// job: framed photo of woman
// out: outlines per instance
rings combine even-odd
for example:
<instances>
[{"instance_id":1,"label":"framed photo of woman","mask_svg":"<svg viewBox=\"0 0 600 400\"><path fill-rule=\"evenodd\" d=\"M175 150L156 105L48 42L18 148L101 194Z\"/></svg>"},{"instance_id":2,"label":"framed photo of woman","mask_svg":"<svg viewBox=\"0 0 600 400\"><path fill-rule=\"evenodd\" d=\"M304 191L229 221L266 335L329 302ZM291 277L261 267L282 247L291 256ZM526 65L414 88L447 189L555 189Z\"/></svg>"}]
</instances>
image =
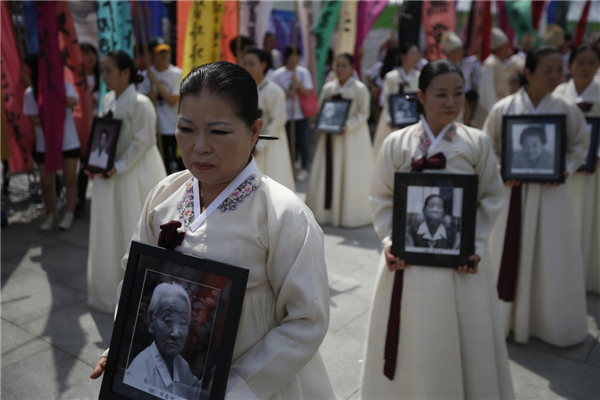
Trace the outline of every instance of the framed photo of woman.
<instances>
[{"instance_id":1,"label":"framed photo of woman","mask_svg":"<svg viewBox=\"0 0 600 400\"><path fill-rule=\"evenodd\" d=\"M389 98L389 107L391 120L391 124L393 127L402 128L417 123L419 119L417 111L416 93L404 93L400 94L392 95ZM410 97L413 100L409 100Z\"/></svg>"},{"instance_id":2,"label":"framed photo of woman","mask_svg":"<svg viewBox=\"0 0 600 400\"><path fill-rule=\"evenodd\" d=\"M595 171L595 167L597 160L600 156L600 117L587 117L586 119L588 127L590 134L590 142L589 151L587 156L578 170L578 171L593 172Z\"/></svg>"},{"instance_id":3,"label":"framed photo of woman","mask_svg":"<svg viewBox=\"0 0 600 400\"><path fill-rule=\"evenodd\" d=\"M115 152L122 121L116 119L95 117L94 119L87 150L84 169L93 173L107 175L114 165Z\"/></svg>"},{"instance_id":4,"label":"framed photo of woman","mask_svg":"<svg viewBox=\"0 0 600 400\"><path fill-rule=\"evenodd\" d=\"M351 100L343 99L328 99L323 101L316 123L315 131L330 134L341 134L349 112Z\"/></svg>"},{"instance_id":5,"label":"framed photo of woman","mask_svg":"<svg viewBox=\"0 0 600 400\"><path fill-rule=\"evenodd\" d=\"M476 175L420 173L404 173L396 172L395 178L392 245L391 252L410 265L421 265L456 268L461 265L473 265L468 259L475 252L475 232L477 197L478 179Z\"/></svg>"},{"instance_id":6,"label":"framed photo of woman","mask_svg":"<svg viewBox=\"0 0 600 400\"><path fill-rule=\"evenodd\" d=\"M557 183L564 183L566 136L566 115L526 115L512 116L504 115L503 119L502 132L502 146L501 173L504 180L516 180L522 182Z\"/></svg>"},{"instance_id":7,"label":"framed photo of woman","mask_svg":"<svg viewBox=\"0 0 600 400\"><path fill-rule=\"evenodd\" d=\"M157 399L179 400L224 399L225 392L249 271L245 269L132 241L131 246L100 395L101 399Z\"/></svg>"}]
</instances>

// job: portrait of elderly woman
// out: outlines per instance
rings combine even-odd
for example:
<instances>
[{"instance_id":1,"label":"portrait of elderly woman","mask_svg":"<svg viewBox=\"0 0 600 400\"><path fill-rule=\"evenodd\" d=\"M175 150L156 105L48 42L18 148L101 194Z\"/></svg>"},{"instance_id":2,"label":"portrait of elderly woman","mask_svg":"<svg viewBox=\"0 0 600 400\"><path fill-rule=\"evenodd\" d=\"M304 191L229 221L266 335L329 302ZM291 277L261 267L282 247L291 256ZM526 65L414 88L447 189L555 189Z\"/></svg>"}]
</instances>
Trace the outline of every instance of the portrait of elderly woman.
<instances>
[{"instance_id":1,"label":"portrait of elderly woman","mask_svg":"<svg viewBox=\"0 0 600 400\"><path fill-rule=\"evenodd\" d=\"M523 129L517 141L513 139L513 160L511 170L514 173L547 173L552 174L554 171L554 161L553 146L548 146L549 138L545 127L540 125L525 127L527 128Z\"/></svg>"},{"instance_id":2,"label":"portrait of elderly woman","mask_svg":"<svg viewBox=\"0 0 600 400\"><path fill-rule=\"evenodd\" d=\"M175 399L198 399L200 394L201 382L191 371L187 362L180 354L184 348L190 328L191 316L192 309L190 299L186 291L176 283L161 283L154 289L147 313L150 325L149 330L154 338L152 344L138 354L130 364L125 373L124 383L153 394L163 393L173 395Z\"/></svg>"},{"instance_id":3,"label":"portrait of elderly woman","mask_svg":"<svg viewBox=\"0 0 600 400\"><path fill-rule=\"evenodd\" d=\"M330 100L326 100L323 104L322 110L317 122L316 130L319 131L328 132L341 131L346 119L350 104L350 101Z\"/></svg>"}]
</instances>

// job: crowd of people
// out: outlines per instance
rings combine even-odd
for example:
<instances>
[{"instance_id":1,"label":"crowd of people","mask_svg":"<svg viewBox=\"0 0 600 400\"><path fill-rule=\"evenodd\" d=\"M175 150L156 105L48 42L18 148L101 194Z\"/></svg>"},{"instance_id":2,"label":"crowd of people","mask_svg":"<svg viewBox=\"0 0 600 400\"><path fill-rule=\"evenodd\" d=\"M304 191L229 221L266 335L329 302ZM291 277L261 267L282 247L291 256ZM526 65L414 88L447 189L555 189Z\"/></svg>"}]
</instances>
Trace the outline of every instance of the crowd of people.
<instances>
[{"instance_id":1,"label":"crowd of people","mask_svg":"<svg viewBox=\"0 0 600 400\"><path fill-rule=\"evenodd\" d=\"M93 174L88 265L88 306L113 313L131 239L156 246L163 223L181 221L186 234L178 250L251 270L228 385L229 395L249 398L335 398L318 350L329 323L329 296L321 224L352 228L373 224L383 246L372 304L361 381L361 398L514 398L505 339L512 330L516 342L525 343L533 336L559 348L581 343L587 335L585 290L600 293L600 162L591 173L577 171L589 152L590 132L585 117L600 117L600 36L573 47L561 28L551 25L538 46L536 38L525 34L513 55L508 37L499 28L492 29L489 57L468 56L458 34L446 31L441 38L446 58L429 62L416 44L389 40L381 46L380 60L367 71L364 84L356 74L357 55L345 53L332 56L331 76L320 90L319 104L334 98L352 101L341 134L315 132L301 105L316 88L309 70L300 65L302 52L291 44L282 54L274 48L275 36L267 32L262 49L244 37L230 43L239 65L221 62L200 66L185 77L171 62L171 48L161 37L151 40L149 48L151 65L142 72L126 52L110 51L100 59L92 45L83 45L89 84L97 88L101 78L108 88L98 115L122 120L113 167L107 175ZM391 252L395 172L423 171L423 162L436 157L444 161L424 171L478 176L475 251L469 259L475 267L458 266L454 269L409 265ZM535 115L564 115L565 184L502 181L500 173L504 116ZM65 188L65 212L58 227L66 231L85 210L85 191L89 174L81 169L81 151L70 112L65 114L62 183ZM54 222L53 178L44 173L44 142L36 103L37 60L32 59L23 75L28 82L23 110L32 120L37 136L36 156L47 215L40 229L50 230ZM399 94L413 95L420 121L398 130L390 119L390 97ZM523 157L542 148L546 140L542 133L522 134ZM430 246L448 238L449 233L438 229L419 238ZM308 180L305 203L295 194L296 183ZM66 84L69 108L79 100L70 84ZM101 376L107 358L101 357L91 377ZM233 190L244 190L244 200L230 197ZM308 142L313 133L317 138L313 155ZM441 198L433 197L423 207L435 207ZM217 211L211 205L229 202Z\"/></svg>"}]
</instances>

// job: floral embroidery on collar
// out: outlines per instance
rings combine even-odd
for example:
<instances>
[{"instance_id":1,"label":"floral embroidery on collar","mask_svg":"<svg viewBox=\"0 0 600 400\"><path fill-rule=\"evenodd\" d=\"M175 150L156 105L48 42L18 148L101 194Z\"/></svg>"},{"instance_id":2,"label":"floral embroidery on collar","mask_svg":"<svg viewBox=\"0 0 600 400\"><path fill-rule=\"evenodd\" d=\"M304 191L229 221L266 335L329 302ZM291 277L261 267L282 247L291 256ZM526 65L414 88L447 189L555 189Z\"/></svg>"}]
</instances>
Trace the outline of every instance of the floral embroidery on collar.
<instances>
[{"instance_id":1,"label":"floral embroidery on collar","mask_svg":"<svg viewBox=\"0 0 600 400\"><path fill-rule=\"evenodd\" d=\"M259 187L259 182L256 181L256 175L252 174L234 190L220 206L221 213L230 210L235 210L238 203L242 202L244 198L248 196Z\"/></svg>"},{"instance_id":2,"label":"floral embroidery on collar","mask_svg":"<svg viewBox=\"0 0 600 400\"><path fill-rule=\"evenodd\" d=\"M192 177L187 183L185 192L183 197L178 204L178 209L180 214L180 218L182 222L185 227L189 227L194 221L194 212L193 208L194 200L193 188L194 180Z\"/></svg>"},{"instance_id":3,"label":"floral embroidery on collar","mask_svg":"<svg viewBox=\"0 0 600 400\"><path fill-rule=\"evenodd\" d=\"M416 135L420 140L420 144L419 149L426 155L432 143L429 137L425 132L424 128L422 124L420 124L417 130ZM456 124L453 125L446 133L442 139L447 141L451 143L456 135Z\"/></svg>"}]
</instances>

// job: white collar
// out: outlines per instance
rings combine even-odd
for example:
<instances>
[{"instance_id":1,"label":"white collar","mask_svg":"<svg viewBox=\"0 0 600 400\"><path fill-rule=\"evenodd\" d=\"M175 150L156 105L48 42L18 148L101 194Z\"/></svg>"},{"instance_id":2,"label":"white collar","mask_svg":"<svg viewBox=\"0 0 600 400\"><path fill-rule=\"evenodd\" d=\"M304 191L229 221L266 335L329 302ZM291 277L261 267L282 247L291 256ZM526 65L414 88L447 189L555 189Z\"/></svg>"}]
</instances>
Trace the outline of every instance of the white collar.
<instances>
[{"instance_id":1,"label":"white collar","mask_svg":"<svg viewBox=\"0 0 600 400\"><path fill-rule=\"evenodd\" d=\"M431 145L429 147L429 151L432 151L443 138L449 129L453 126L454 122L447 124L437 136L438 137L434 136L427 122L423 115L421 115L420 118L425 131L431 141Z\"/></svg>"},{"instance_id":2,"label":"white collar","mask_svg":"<svg viewBox=\"0 0 600 400\"><path fill-rule=\"evenodd\" d=\"M526 104L530 107L532 114L537 115L540 111L546 100L549 96L549 94L546 95L539 103L537 108L533 106L533 104L525 89L521 87L520 91L523 98Z\"/></svg>"},{"instance_id":3,"label":"white collar","mask_svg":"<svg viewBox=\"0 0 600 400\"><path fill-rule=\"evenodd\" d=\"M426 222L422 222L418 229L417 235L423 235L423 238L429 240L434 241L447 238L447 233L444 225L441 222L436 232L432 237Z\"/></svg>"},{"instance_id":4,"label":"white collar","mask_svg":"<svg viewBox=\"0 0 600 400\"><path fill-rule=\"evenodd\" d=\"M411 69L407 75L403 68L404 67L399 67L398 69L400 73L401 81L405 83L408 83L409 80L413 75L415 71L414 69Z\"/></svg>"},{"instance_id":5,"label":"white collar","mask_svg":"<svg viewBox=\"0 0 600 400\"><path fill-rule=\"evenodd\" d=\"M573 79L570 79L568 84L569 84L575 96L575 103L579 103L584 102L586 101L584 99L587 94L592 88L595 82L593 78L589 85L585 88L581 94L578 94Z\"/></svg>"},{"instance_id":6,"label":"white collar","mask_svg":"<svg viewBox=\"0 0 600 400\"><path fill-rule=\"evenodd\" d=\"M112 108L116 109L117 108L117 104L119 100L119 99L123 99L127 96L129 92L133 90L134 92L136 89L135 84L131 83L121 94L117 99L116 94L115 92L115 100L113 104Z\"/></svg>"},{"instance_id":7,"label":"white collar","mask_svg":"<svg viewBox=\"0 0 600 400\"><path fill-rule=\"evenodd\" d=\"M204 212L201 212L199 185L198 179L194 178L193 188L194 200L193 208L194 216L194 221L190 226L190 231L195 232L209 217L227 198L227 197L251 175L257 167L257 165L253 156L251 156L252 158L250 162L238 176L229 184L205 210Z\"/></svg>"},{"instance_id":8,"label":"white collar","mask_svg":"<svg viewBox=\"0 0 600 400\"><path fill-rule=\"evenodd\" d=\"M150 348L150 352L153 360L160 374L163 381L165 387L169 387L174 382L180 382L176 359L174 360L173 365L173 376L172 379L165 362L156 345L156 341L153 341ZM176 358L180 356L179 354Z\"/></svg>"},{"instance_id":9,"label":"white collar","mask_svg":"<svg viewBox=\"0 0 600 400\"><path fill-rule=\"evenodd\" d=\"M259 92L263 89L265 88L269 81L269 79L266 75L258 86L257 89Z\"/></svg>"},{"instance_id":10,"label":"white collar","mask_svg":"<svg viewBox=\"0 0 600 400\"><path fill-rule=\"evenodd\" d=\"M355 80L356 79L352 76L343 84L345 85L340 85L340 83L339 79L336 79L335 91L338 92L340 92L347 88L351 86Z\"/></svg>"}]
</instances>

